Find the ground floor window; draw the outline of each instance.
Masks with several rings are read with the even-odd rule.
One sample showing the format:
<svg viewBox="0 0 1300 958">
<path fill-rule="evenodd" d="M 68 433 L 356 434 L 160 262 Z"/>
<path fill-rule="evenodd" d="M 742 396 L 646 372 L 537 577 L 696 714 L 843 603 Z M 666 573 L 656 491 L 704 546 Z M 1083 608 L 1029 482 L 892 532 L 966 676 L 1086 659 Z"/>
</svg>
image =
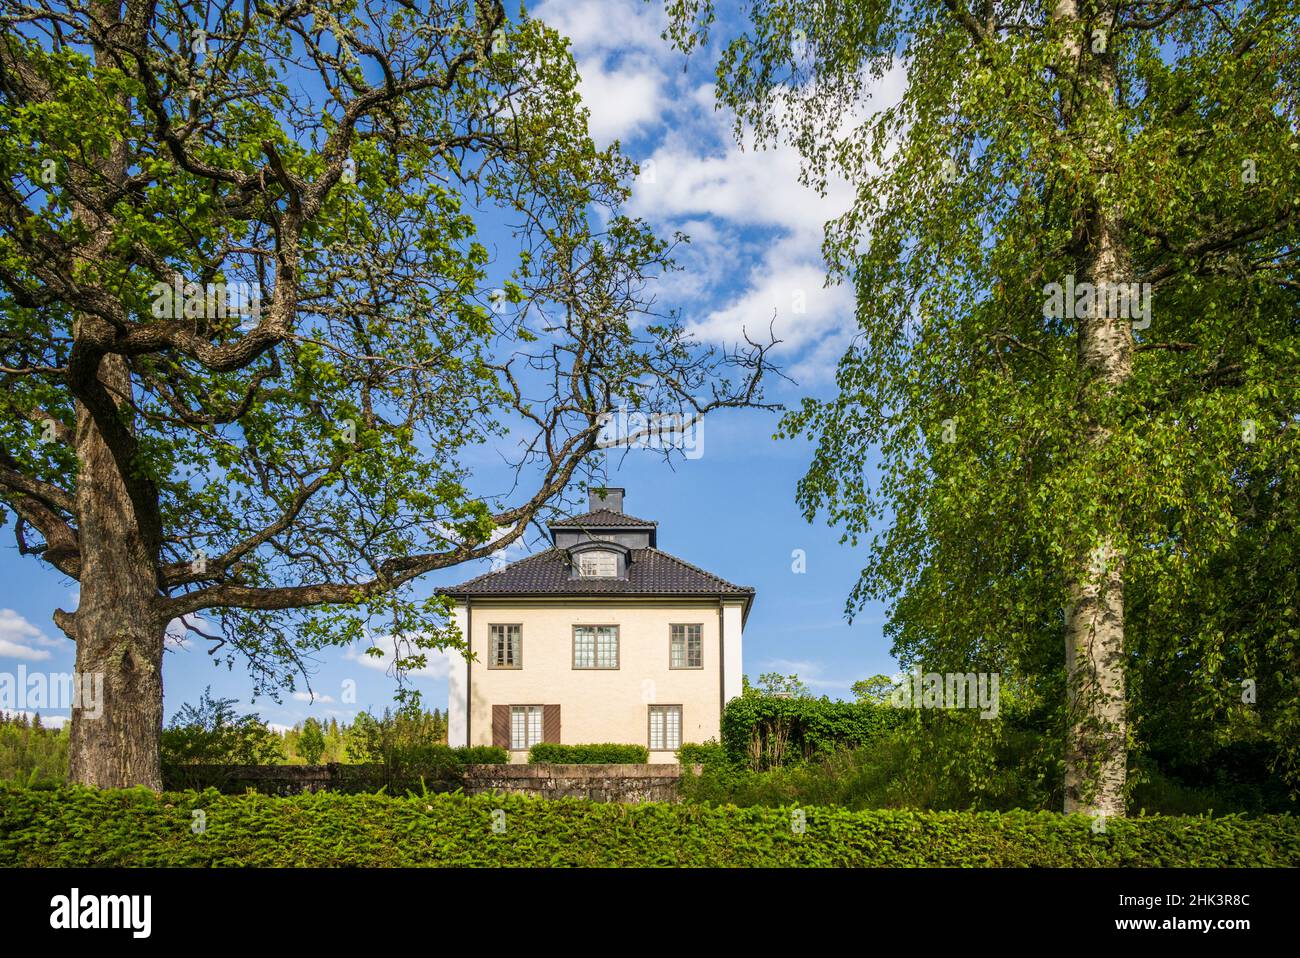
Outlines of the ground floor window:
<svg viewBox="0 0 1300 958">
<path fill-rule="evenodd" d="M 649 747 L 652 751 L 675 750 L 681 746 L 682 710 L 681 705 L 651 705 L 649 709 Z"/>
<path fill-rule="evenodd" d="M 525 750 L 542 741 L 543 727 L 543 706 L 511 706 L 510 746 L 511 750 Z"/>
</svg>

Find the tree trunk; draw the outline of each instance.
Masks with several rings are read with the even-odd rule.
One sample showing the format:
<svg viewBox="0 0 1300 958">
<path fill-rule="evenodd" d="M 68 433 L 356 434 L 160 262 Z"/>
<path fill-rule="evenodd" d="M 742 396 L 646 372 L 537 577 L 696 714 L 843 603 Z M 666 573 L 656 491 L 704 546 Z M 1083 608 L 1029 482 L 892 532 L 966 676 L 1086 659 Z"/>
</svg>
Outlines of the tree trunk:
<svg viewBox="0 0 1300 958">
<path fill-rule="evenodd" d="M 157 569 L 161 538 L 157 488 L 138 468 L 131 373 L 124 357 L 105 352 L 117 332 L 103 317 L 82 314 L 74 318 L 74 350 L 69 366 L 69 382 L 76 401 L 75 447 L 78 465 L 76 492 L 78 543 L 81 556 L 79 605 L 75 614 L 55 616 L 58 623 L 76 643 L 77 686 L 84 694 L 72 710 L 69 751 L 69 780 L 102 787 L 162 787 L 159 751 L 163 712 L 161 671 L 165 622 L 159 620 Z M 92 236 L 79 258 L 93 264 L 106 253 L 116 224 L 74 202 L 73 212 Z M 146 21 L 137 3 L 123 17 L 123 0 L 94 0 L 95 17 L 109 30 L 143 31 Z M 98 176 L 110 184 L 123 182 L 128 164 L 128 143 L 119 139 L 97 165 Z M 113 57 L 96 43 L 96 62 L 111 67 Z M 84 692 L 98 692 L 88 701 Z"/>
<path fill-rule="evenodd" d="M 1104 514 L 1100 540 L 1078 556 L 1070 577 L 1069 602 L 1066 612 L 1067 727 L 1064 810 L 1118 817 L 1124 816 L 1127 757 L 1126 693 L 1124 667 L 1124 558 L 1119 543 L 1118 515 Z M 1083 36 L 1077 0 L 1057 0 L 1055 19 L 1073 24 L 1074 32 L 1065 42 L 1063 60 L 1079 83 L 1075 101 L 1066 106 L 1067 132 L 1082 139 L 1090 162 L 1089 185 L 1096 191 L 1102 175 L 1110 172 L 1113 144 L 1106 138 L 1118 80 L 1109 37 Z M 1124 310 L 1111 311 L 1115 298 L 1095 295 L 1090 308 L 1078 318 L 1078 358 L 1085 385 L 1086 432 L 1082 439 L 1082 454 L 1090 456 L 1107 443 L 1112 432 L 1098 405 L 1130 379 L 1133 347 L 1132 328 Z M 1120 215 L 1094 194 L 1079 198 L 1077 236 L 1082 276 L 1097 292 L 1132 280 L 1132 269 Z M 1108 28 L 1114 19 L 1105 4 L 1093 22 Z"/>
<path fill-rule="evenodd" d="M 76 438 L 78 465 L 77 505 L 82 559 L 80 605 L 72 620 L 79 688 L 103 690 L 99 701 L 81 703 L 73 709 L 70 739 L 69 778 L 74 782 L 105 787 L 145 786 L 159 791 L 162 786 L 159 751 L 163 715 L 162 664 L 164 623 L 158 621 L 155 557 L 149 512 L 154 503 L 137 503 L 92 413 L 78 402 Z M 130 380 L 123 359 L 111 356 L 101 359 L 98 382 L 109 391 L 129 396 Z"/>
</svg>

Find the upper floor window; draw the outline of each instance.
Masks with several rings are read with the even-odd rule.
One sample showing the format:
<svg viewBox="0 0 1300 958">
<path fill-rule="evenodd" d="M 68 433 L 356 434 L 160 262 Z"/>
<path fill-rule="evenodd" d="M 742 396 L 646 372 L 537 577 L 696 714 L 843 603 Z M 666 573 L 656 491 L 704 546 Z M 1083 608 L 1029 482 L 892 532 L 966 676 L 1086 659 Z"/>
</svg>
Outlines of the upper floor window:
<svg viewBox="0 0 1300 958">
<path fill-rule="evenodd" d="M 522 627 L 518 624 L 489 625 L 489 653 L 488 664 L 489 668 L 517 669 L 522 667 Z"/>
<path fill-rule="evenodd" d="M 691 669 L 702 668 L 702 624 L 675 624 L 670 626 L 670 667 L 674 669 Z"/>
<path fill-rule="evenodd" d="M 604 551 L 589 551 L 578 554 L 578 569 L 580 577 L 616 577 L 618 573 L 618 559 L 616 553 Z"/>
<path fill-rule="evenodd" d="M 573 669 L 619 669 L 619 639 L 617 626 L 574 626 Z"/>
</svg>

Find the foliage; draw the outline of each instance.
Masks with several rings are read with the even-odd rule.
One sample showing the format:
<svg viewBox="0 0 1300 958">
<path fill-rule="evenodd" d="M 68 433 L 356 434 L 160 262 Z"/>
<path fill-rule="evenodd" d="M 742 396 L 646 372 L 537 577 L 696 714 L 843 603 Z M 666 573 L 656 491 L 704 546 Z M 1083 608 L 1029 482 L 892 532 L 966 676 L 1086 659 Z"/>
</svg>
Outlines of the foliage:
<svg viewBox="0 0 1300 958">
<path fill-rule="evenodd" d="M 156 794 L 144 789 L 102 790 L 73 787 L 38 791 L 0 784 L 0 867 L 380 867 L 438 866 L 735 867 L 907 867 L 959 866 L 1032 867 L 1247 867 L 1300 865 L 1300 821 L 1291 816 L 1199 818 L 1142 818 L 1111 821 L 1098 833 L 1091 817 L 1022 812 L 1001 813 L 870 811 L 801 806 L 804 832 L 793 829 L 794 809 L 668 804 L 625 805 L 572 800 L 550 801 L 511 795 L 471 796 L 452 794 L 406 797 L 322 793 L 285 798 L 220 795 L 214 791 Z M 194 811 L 203 810 L 206 828 L 199 835 L 190 830 Z M 504 832 L 493 828 L 504 811 Z"/>
<path fill-rule="evenodd" d="M 772 696 L 805 697 L 811 694 L 807 685 L 795 674 L 785 675 L 773 672 L 760 674 L 757 684 L 751 684 L 747 675 L 742 676 L 742 695 L 763 695 Z"/>
<path fill-rule="evenodd" d="M 153 783 L 165 624 L 181 620 L 225 664 L 247 664 L 256 692 L 293 686 L 317 650 L 383 635 L 404 701 L 416 696 L 403 677 L 427 664 L 430 649 L 464 647 L 446 597 L 417 594 L 419 576 L 497 554 L 594 473 L 604 415 L 619 407 L 692 417 L 760 404 L 765 344 L 728 349 L 702 343 L 645 288 L 670 268 L 676 242 L 622 211 L 638 168 L 617 147 L 592 142 L 567 40 L 517 6 L 513 16 L 499 0 L 440 0 L 417 7 L 380 0 L 236 5 L 0 1 L 0 471 L 0 525 L 12 523 L 20 551 L 81 584 L 79 608 L 55 618 L 87 659 L 116 663 L 126 638 L 153 681 L 109 680 L 105 722 L 86 725 L 72 741 L 123 782 Z M 508 437 L 519 479 L 507 499 L 473 467 L 479 447 Z M 127 728 L 145 747 L 115 749 Z"/>
<path fill-rule="evenodd" d="M 9 715 L 0 712 L 0 779 L 29 785 L 52 782 L 63 783 L 67 778 L 69 726 L 65 723 L 61 728 L 53 729 L 44 726 L 38 713 L 30 721 L 24 713 Z"/>
<path fill-rule="evenodd" d="M 845 748 L 865 745 L 903 721 L 904 712 L 884 706 L 834 701 L 827 698 L 787 698 L 753 694 L 732 699 L 724 708 L 721 724 L 722 743 L 730 763 L 761 769 L 809 759 Z"/>
<path fill-rule="evenodd" d="M 724 746 L 716 739 L 711 739 L 703 743 L 683 743 L 677 752 L 677 758 L 680 764 L 689 766 L 696 765 L 717 765 L 726 764 L 727 758 Z"/>
<path fill-rule="evenodd" d="M 744 0 L 739 28 L 718 59 L 718 97 L 763 144 L 782 139 L 803 154 L 805 181 L 818 188 L 843 177 L 856 199 L 825 231 L 831 283 L 848 283 L 857 297 L 856 334 L 838 366 L 835 396 L 808 399 L 784 420 L 779 434 L 816 445 L 796 496 L 808 519 L 823 515 L 853 544 L 870 545 L 848 611 L 877 598 L 891 603 L 888 633 L 903 664 L 938 671 L 995 671 L 1024 680 L 1058 712 L 1067 706 L 1063 643 L 1082 564 L 1121 588 L 1132 741 L 1191 763 L 1227 744 L 1266 743 L 1275 771 L 1300 788 L 1300 581 L 1292 558 L 1300 548 L 1300 328 L 1297 323 L 1300 169 L 1293 60 L 1300 31 L 1293 4 L 1276 0 L 1163 5 L 1149 18 L 1130 4 L 975 4 L 960 0 L 889 0 L 834 5 L 811 0 Z M 1150 315 L 1116 323 L 1105 354 L 1088 348 L 1099 325 L 1084 314 L 1046 315 L 1047 285 L 1099 274 L 1148 285 Z M 703 49 L 718 5 L 711 0 L 668 0 L 674 38 L 685 50 Z M 1064 751 L 1066 723 L 1057 721 L 1057 748 Z"/>
<path fill-rule="evenodd" d="M 461 746 L 453 749 L 460 764 L 504 764 L 509 763 L 509 754 L 506 749 L 498 746 Z"/>
<path fill-rule="evenodd" d="M 183 704 L 162 736 L 162 752 L 164 765 L 221 764 L 269 764 L 284 759 L 281 739 L 254 714 L 236 715 L 234 708 L 237 699 L 212 698 L 210 685 L 204 691 L 196 704 Z"/>
<path fill-rule="evenodd" d="M 878 674 L 867 679 L 854 682 L 850 689 L 856 701 L 865 703 L 886 704 L 897 687 L 897 683 L 889 676 Z"/>
<path fill-rule="evenodd" d="M 302 733 L 298 743 L 299 752 L 309 765 L 317 764 L 325 750 L 326 744 L 324 735 L 319 721 L 314 718 L 308 718 L 304 723 Z"/>
<path fill-rule="evenodd" d="M 649 749 L 643 745 L 607 743 L 566 745 L 551 743 L 539 743 L 530 749 L 528 759 L 530 763 L 569 764 L 646 764 L 649 759 Z"/>
<path fill-rule="evenodd" d="M 437 746 L 445 746 L 447 737 L 446 717 L 439 712 L 430 713 L 411 706 L 404 706 L 394 711 L 386 708 L 381 718 L 376 718 L 368 712 L 361 712 L 355 717 L 347 735 L 346 753 L 349 761 L 382 763 L 390 766 L 420 761 L 420 756 L 434 754 L 430 750 Z"/>
</svg>

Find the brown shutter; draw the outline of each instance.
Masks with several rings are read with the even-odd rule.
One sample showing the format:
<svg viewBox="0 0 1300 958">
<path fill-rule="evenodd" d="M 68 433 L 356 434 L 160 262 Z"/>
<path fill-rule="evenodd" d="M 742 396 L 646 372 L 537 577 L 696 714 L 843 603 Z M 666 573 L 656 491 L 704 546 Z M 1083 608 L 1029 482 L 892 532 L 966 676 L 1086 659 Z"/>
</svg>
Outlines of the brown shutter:
<svg viewBox="0 0 1300 958">
<path fill-rule="evenodd" d="M 492 705 L 492 742 L 494 746 L 509 749 L 511 743 L 510 738 L 510 705 Z"/>
<path fill-rule="evenodd" d="M 549 744 L 561 744 L 561 705 L 544 705 L 543 710 L 543 734 L 542 741 Z"/>
</svg>

